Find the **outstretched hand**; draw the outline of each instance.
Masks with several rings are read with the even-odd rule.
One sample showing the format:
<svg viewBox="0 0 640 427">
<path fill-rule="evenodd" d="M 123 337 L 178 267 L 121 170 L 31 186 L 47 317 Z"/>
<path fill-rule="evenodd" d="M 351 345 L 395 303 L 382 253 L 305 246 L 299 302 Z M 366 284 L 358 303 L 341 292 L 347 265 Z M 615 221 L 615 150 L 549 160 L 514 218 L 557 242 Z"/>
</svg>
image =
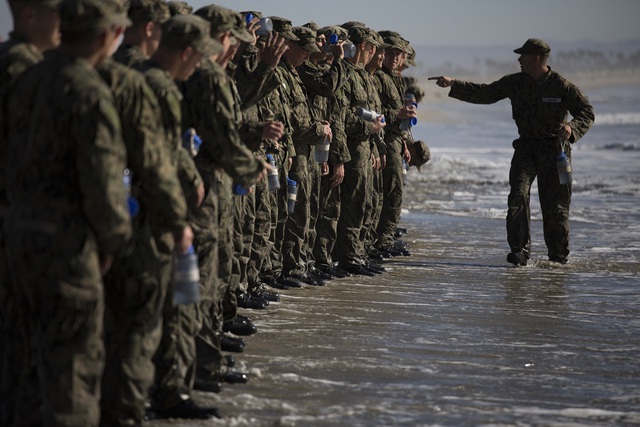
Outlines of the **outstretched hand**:
<svg viewBox="0 0 640 427">
<path fill-rule="evenodd" d="M 429 77 L 428 80 L 436 80 L 436 84 L 439 86 L 444 88 L 449 87 L 454 83 L 455 79 L 445 76 L 435 76 L 433 77 Z"/>
</svg>

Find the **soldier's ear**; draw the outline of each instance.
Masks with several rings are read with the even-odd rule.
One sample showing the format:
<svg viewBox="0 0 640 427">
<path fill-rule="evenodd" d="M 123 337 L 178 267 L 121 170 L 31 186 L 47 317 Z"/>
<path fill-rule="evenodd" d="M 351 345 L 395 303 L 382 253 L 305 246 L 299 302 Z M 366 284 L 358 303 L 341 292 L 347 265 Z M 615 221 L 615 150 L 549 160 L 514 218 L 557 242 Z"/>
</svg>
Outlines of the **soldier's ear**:
<svg viewBox="0 0 640 427">
<path fill-rule="evenodd" d="M 155 25 L 153 22 L 147 22 L 144 27 L 144 32 L 146 37 L 149 38 L 153 35 L 153 33 Z"/>
<path fill-rule="evenodd" d="M 189 46 L 182 51 L 181 58 L 183 62 L 187 62 L 190 58 L 191 56 L 194 52 L 193 48 Z"/>
</svg>

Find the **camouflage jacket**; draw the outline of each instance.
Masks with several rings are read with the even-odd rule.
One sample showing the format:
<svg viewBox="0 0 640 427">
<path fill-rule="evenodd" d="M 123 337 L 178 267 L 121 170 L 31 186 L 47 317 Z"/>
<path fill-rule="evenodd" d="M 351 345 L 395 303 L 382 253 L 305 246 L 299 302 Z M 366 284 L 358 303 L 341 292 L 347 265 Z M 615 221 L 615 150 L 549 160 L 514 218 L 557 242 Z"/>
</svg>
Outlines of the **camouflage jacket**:
<svg viewBox="0 0 640 427">
<path fill-rule="evenodd" d="M 571 142 L 575 142 L 585 134 L 594 122 L 594 112 L 586 96 L 574 85 L 555 72 L 551 70 L 537 83 L 532 77 L 524 73 L 519 73 L 508 75 L 490 84 L 477 84 L 460 81 L 455 81 L 448 96 L 465 101 L 478 104 L 490 104 L 506 98 L 511 99 L 512 109 L 512 115 L 516 123 L 520 137 L 526 139 L 537 139 L 556 138 L 561 125 L 567 123 L 567 113 L 572 114 L 572 120 L 568 123 L 572 130 Z"/>
<path fill-rule="evenodd" d="M 8 114 L 7 106 L 8 102 L 8 96 L 15 86 L 19 76 L 26 70 L 39 62 L 43 59 L 43 55 L 33 45 L 14 33 L 12 33 L 9 40 L 0 44 L 0 161 L 3 166 L 6 161 L 6 154 L 9 123 L 6 119 L 5 114 Z M 0 174 L 0 219 L 6 205 L 5 174 Z"/>
<path fill-rule="evenodd" d="M 101 254 L 114 254 L 124 247 L 131 235 L 131 223 L 126 207 L 122 173 L 126 166 L 126 150 L 121 137 L 120 123 L 111 93 L 96 71 L 85 60 L 72 57 L 55 50 L 46 59 L 25 72 L 10 99 L 10 123 L 26 123 L 26 132 L 10 130 L 8 151 L 10 155 L 7 164 L 7 193 L 10 204 L 9 216 L 26 228 L 36 227 L 54 234 L 72 232 L 74 223 L 86 231 L 88 227 L 96 237 Z"/>
<path fill-rule="evenodd" d="M 177 170 L 184 197 L 194 206 L 197 199 L 196 191 L 202 183 L 202 179 L 189 152 L 182 145 L 182 104 L 183 96 L 170 74 L 154 62 L 149 60 L 140 63 L 137 69 L 144 73 L 147 82 L 156 96 L 160 110 L 160 123 L 163 129 L 162 133 L 166 151 L 169 155 L 173 165 Z"/>
<path fill-rule="evenodd" d="M 308 97 L 302 81 L 296 69 L 282 60 L 278 66 L 278 76 L 282 86 L 279 89 L 287 103 L 288 121 L 291 127 L 291 135 L 297 156 L 303 156 L 308 158 L 311 152 L 310 145 L 317 144 L 322 134 L 323 125 L 319 122 L 314 120 L 309 104 Z"/>
<path fill-rule="evenodd" d="M 157 126 L 162 116 L 157 100 L 142 74 L 108 58 L 99 65 L 98 71 L 110 88 L 113 95 L 122 126 L 122 135 L 127 151 L 127 164 L 133 175 L 132 193 L 141 201 L 142 208 L 151 224 L 165 230 L 177 232 L 183 229 L 187 224 L 186 219 L 187 211 L 185 199 L 177 177 L 177 170 L 171 163 L 171 157 L 165 143 L 166 136 Z"/>
<path fill-rule="evenodd" d="M 379 80 L 367 72 L 363 77 L 363 80 L 367 94 L 368 94 L 370 109 L 380 114 L 382 110 L 382 104 L 380 98 L 380 91 Z M 371 139 L 372 145 L 372 152 L 376 158 L 387 153 L 386 145 L 384 141 L 384 130 L 373 135 Z"/>
<path fill-rule="evenodd" d="M 374 75 L 379 81 L 378 87 L 380 88 L 380 99 L 382 107 L 381 113 L 384 114 L 386 122 L 385 133 L 385 140 L 388 149 L 393 149 L 398 150 L 405 137 L 405 132 L 400 129 L 400 121 L 397 117 L 398 111 L 404 107 L 404 90 L 400 83 L 404 84 L 401 77 L 394 73 L 383 67 L 381 70 L 377 70 Z"/>
<path fill-rule="evenodd" d="M 213 173 L 217 169 L 221 168 L 237 182 L 247 188 L 255 183 L 259 174 L 263 171 L 264 167 L 255 157 L 242 141 L 238 131 L 238 124 L 235 119 L 235 102 L 233 93 L 229 89 L 228 76 L 219 64 L 206 60 L 184 85 L 184 107 L 185 115 L 183 119 L 184 128 L 194 127 L 201 138 L 203 142 L 199 152 L 195 159 L 201 173 Z"/>
</svg>

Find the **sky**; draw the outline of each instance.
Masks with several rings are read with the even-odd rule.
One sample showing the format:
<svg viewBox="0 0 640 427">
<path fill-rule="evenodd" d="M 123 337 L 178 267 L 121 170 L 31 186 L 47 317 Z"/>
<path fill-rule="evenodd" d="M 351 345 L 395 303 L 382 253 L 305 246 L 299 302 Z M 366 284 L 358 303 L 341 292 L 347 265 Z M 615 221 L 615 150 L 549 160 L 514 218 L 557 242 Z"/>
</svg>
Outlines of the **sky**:
<svg viewBox="0 0 640 427">
<path fill-rule="evenodd" d="M 634 39 L 640 40 L 640 0 L 450 0 L 444 1 L 422 0 L 325 0 L 319 1 L 297 0 L 216 0 L 216 4 L 239 10 L 257 10 L 267 14 L 291 19 L 294 25 L 301 25 L 311 20 L 322 26 L 343 23 L 350 20 L 362 21 L 375 30 L 391 29 L 400 33 L 415 45 L 446 46 L 478 46 L 510 45 L 519 46 L 529 37 L 538 37 L 549 41 L 572 42 L 585 41 L 610 42 Z M 0 37 L 7 39 L 12 23 L 6 0 L 0 0 Z M 186 0 L 197 9 L 212 2 L 200 0 Z"/>
</svg>

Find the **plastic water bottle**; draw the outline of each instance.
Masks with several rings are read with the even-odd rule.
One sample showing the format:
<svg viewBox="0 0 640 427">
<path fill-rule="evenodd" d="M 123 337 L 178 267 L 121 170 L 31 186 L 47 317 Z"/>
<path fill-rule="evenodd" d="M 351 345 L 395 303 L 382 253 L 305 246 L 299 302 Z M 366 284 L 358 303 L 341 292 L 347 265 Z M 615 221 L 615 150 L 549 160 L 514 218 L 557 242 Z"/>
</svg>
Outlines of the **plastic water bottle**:
<svg viewBox="0 0 640 427">
<path fill-rule="evenodd" d="M 259 24 L 259 25 L 256 31 L 256 35 L 261 36 L 266 36 L 270 35 L 273 29 L 273 24 L 270 18 L 266 17 L 260 19 Z"/>
<path fill-rule="evenodd" d="M 273 155 L 267 153 L 267 159 L 273 169 L 268 172 L 268 185 L 269 191 L 276 191 L 280 189 L 280 184 L 277 167 L 275 159 Z"/>
<path fill-rule="evenodd" d="M 188 128 L 184 133 L 182 139 L 183 146 L 194 158 L 198 154 L 200 147 L 202 144 L 202 140 L 197 134 L 194 128 Z"/>
<path fill-rule="evenodd" d="M 125 189 L 125 193 L 127 198 L 127 207 L 131 217 L 133 218 L 137 216 L 140 210 L 140 206 L 139 202 L 136 197 L 133 196 L 131 192 L 132 178 L 132 173 L 127 167 L 123 172 L 123 184 Z"/>
<path fill-rule="evenodd" d="M 320 140 L 315 146 L 314 160 L 319 163 L 323 163 L 328 161 L 330 145 L 331 141 L 328 136 L 323 136 Z"/>
<path fill-rule="evenodd" d="M 287 210 L 289 214 L 293 214 L 295 210 L 295 206 L 296 202 L 298 188 L 297 181 L 287 178 Z"/>
<path fill-rule="evenodd" d="M 197 255 L 195 254 L 194 247 L 190 246 L 187 253 L 178 255 L 176 259 L 174 278 L 174 300 L 176 304 L 190 304 L 198 302 L 200 299 L 199 280 L 200 282 L 199 269 Z"/>
<path fill-rule="evenodd" d="M 328 39 L 328 43 L 323 46 L 323 51 L 326 53 L 331 53 L 331 46 L 337 44 L 339 40 L 339 36 L 336 34 L 331 34 Z"/>
<path fill-rule="evenodd" d="M 372 122 L 376 120 L 380 115 L 380 114 L 374 111 L 366 109 L 359 107 L 356 111 L 356 115 L 362 119 L 366 121 Z M 380 121 L 384 123 L 385 120 L 384 117 Z"/>
<path fill-rule="evenodd" d="M 556 164 L 558 172 L 559 177 L 559 181 L 561 185 L 567 185 L 572 183 L 572 170 L 570 160 L 562 150 L 561 153 L 556 156 Z"/>
<path fill-rule="evenodd" d="M 247 25 L 249 25 L 254 18 L 254 15 L 251 13 L 247 13 L 245 17 L 246 26 Z"/>
<path fill-rule="evenodd" d="M 407 131 L 413 126 L 417 125 L 418 121 L 416 117 L 405 119 L 401 121 L 399 126 L 401 130 Z M 413 106 L 413 107 L 417 108 L 418 104 L 417 105 L 416 99 L 413 93 L 407 93 L 405 96 L 404 103 L 405 107 L 409 107 Z"/>
<path fill-rule="evenodd" d="M 343 45 L 344 54 L 344 58 L 353 58 L 356 54 L 356 47 L 353 43 L 349 42 L 348 42 Z"/>
</svg>

